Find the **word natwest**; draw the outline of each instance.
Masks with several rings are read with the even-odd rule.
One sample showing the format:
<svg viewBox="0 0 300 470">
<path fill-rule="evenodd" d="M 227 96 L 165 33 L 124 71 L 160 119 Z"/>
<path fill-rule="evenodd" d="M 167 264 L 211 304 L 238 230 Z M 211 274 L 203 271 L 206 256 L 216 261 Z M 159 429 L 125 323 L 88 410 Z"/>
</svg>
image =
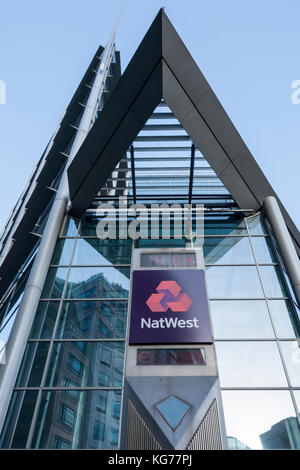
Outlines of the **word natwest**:
<svg viewBox="0 0 300 470">
<path fill-rule="evenodd" d="M 183 328 L 198 328 L 200 327 L 198 319 L 194 317 L 193 319 L 184 320 L 177 317 L 173 318 L 161 318 L 158 320 L 154 320 L 149 317 L 147 319 L 143 318 L 141 318 L 141 328 L 178 328 L 176 327 Z"/>
</svg>

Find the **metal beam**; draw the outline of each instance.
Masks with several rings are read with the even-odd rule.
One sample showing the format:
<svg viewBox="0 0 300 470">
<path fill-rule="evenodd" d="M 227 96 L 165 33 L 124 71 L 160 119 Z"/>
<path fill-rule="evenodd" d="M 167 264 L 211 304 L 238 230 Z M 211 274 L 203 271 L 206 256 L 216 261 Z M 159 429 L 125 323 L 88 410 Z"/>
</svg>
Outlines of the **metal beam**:
<svg viewBox="0 0 300 470">
<path fill-rule="evenodd" d="M 137 136 L 135 139 L 136 142 L 153 141 L 159 141 L 157 142 L 164 141 L 189 141 L 191 140 L 189 136 L 190 135 L 166 135 L 158 136 L 160 135 L 151 136 L 144 135 L 142 136 Z"/>
<path fill-rule="evenodd" d="M 143 128 L 142 130 L 145 131 L 152 131 L 159 130 L 157 131 L 164 130 L 184 130 L 182 126 L 179 124 L 167 124 L 163 123 L 161 124 L 146 124 Z"/>
<path fill-rule="evenodd" d="M 136 202 L 136 187 L 135 170 L 134 151 L 134 147 L 132 144 L 130 148 L 131 164 L 131 175 L 132 181 L 133 197 L 134 205 Z"/>
<path fill-rule="evenodd" d="M 152 114 L 150 118 L 153 119 L 176 119 L 172 112 L 156 112 Z"/>
<path fill-rule="evenodd" d="M 193 181 L 194 171 L 195 152 L 195 147 L 194 142 L 191 147 L 191 152 L 190 167 L 190 171 L 189 186 L 189 190 L 188 203 L 190 204 L 192 200 Z"/>
<path fill-rule="evenodd" d="M 155 152 L 180 151 L 188 151 L 190 150 L 190 146 L 178 147 L 167 146 L 165 147 L 137 147 L 136 145 L 135 149 L 135 153 L 140 152 Z"/>
</svg>

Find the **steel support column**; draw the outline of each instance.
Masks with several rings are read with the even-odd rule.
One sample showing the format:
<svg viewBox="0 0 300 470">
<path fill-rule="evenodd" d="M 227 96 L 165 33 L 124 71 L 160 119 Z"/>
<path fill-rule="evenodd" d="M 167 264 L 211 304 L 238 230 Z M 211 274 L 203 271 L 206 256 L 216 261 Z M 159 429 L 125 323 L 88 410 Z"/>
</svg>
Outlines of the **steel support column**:
<svg viewBox="0 0 300 470">
<path fill-rule="evenodd" d="M 298 303 L 300 306 L 300 261 L 281 212 L 275 197 L 269 196 L 264 199 L 263 208 L 266 216 L 271 226 L 278 244 L 281 254 L 289 277 Z"/>
</svg>

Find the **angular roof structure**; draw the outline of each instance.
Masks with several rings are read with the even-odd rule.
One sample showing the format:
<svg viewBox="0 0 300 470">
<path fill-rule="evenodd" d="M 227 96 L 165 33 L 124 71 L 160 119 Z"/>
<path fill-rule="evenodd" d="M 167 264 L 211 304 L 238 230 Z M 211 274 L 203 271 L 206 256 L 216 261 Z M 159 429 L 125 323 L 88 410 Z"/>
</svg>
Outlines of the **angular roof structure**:
<svg viewBox="0 0 300 470">
<path fill-rule="evenodd" d="M 161 9 L 152 24 L 125 71 L 121 77 L 103 110 L 90 132 L 68 170 L 71 205 L 70 214 L 77 218 L 81 217 L 128 149 L 158 104 L 163 100 L 176 117 L 241 209 L 260 210 L 266 196 L 275 196 L 279 204 L 286 223 L 297 250 L 300 255 L 300 236 L 299 232 L 219 101 L 163 10 Z"/>
</svg>

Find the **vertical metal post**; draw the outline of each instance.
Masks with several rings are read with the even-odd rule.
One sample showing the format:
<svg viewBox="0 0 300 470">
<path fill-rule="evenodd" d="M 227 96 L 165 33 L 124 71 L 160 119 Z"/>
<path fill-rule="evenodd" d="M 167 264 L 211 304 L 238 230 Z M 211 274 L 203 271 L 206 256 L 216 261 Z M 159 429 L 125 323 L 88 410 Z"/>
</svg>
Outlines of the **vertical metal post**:
<svg viewBox="0 0 300 470">
<path fill-rule="evenodd" d="M 272 196 L 269 196 L 264 199 L 263 208 L 266 216 L 271 226 L 278 244 L 286 269 L 298 303 L 300 306 L 300 261 L 284 220 L 278 204 L 276 198 Z"/>
<path fill-rule="evenodd" d="M 136 188 L 135 169 L 134 152 L 134 148 L 132 144 L 130 148 L 131 164 L 131 173 L 132 183 L 133 197 L 133 201 L 135 205 L 136 203 Z"/>
<path fill-rule="evenodd" d="M 195 144 L 193 143 L 191 147 L 191 152 L 190 169 L 189 188 L 188 203 L 191 204 L 192 198 L 193 184 L 194 170 L 195 152 Z"/>
</svg>

